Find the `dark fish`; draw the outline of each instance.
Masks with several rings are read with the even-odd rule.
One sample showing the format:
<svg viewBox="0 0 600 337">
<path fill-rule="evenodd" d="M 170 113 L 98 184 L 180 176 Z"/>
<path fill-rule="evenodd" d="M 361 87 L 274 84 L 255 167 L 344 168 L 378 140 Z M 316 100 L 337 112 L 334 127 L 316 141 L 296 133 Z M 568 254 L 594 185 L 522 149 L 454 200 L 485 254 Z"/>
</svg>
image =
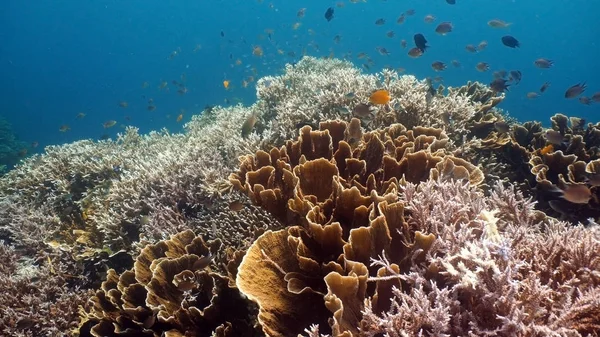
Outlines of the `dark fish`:
<svg viewBox="0 0 600 337">
<path fill-rule="evenodd" d="M 385 19 L 381 18 L 380 18 L 375 21 L 375 25 L 384 25 L 385 23 Z"/>
<path fill-rule="evenodd" d="M 409 9 L 404 13 L 408 16 L 411 16 L 415 14 L 417 12 L 413 9 Z"/>
<path fill-rule="evenodd" d="M 496 92 L 500 92 L 509 91 L 508 88 L 511 85 L 506 84 L 507 80 L 500 78 L 498 78 L 494 80 L 489 85 L 492 90 Z"/>
<path fill-rule="evenodd" d="M 426 45 L 427 41 L 423 35 L 419 33 L 414 35 L 414 41 L 417 48 L 423 53 L 425 52 L 425 51 L 429 46 Z"/>
<path fill-rule="evenodd" d="M 508 47 L 513 48 L 521 47 L 519 41 L 515 38 L 511 36 L 507 35 L 508 36 L 503 36 L 501 39 L 503 44 Z"/>
<path fill-rule="evenodd" d="M 225 36 L 224 31 L 221 31 L 220 34 L 221 37 L 224 37 Z"/>
<path fill-rule="evenodd" d="M 565 93 L 565 98 L 569 98 L 567 99 L 573 98 L 581 94 L 585 91 L 586 87 L 586 83 L 584 81 L 583 83 L 579 83 L 568 88 L 566 92 Z"/>
<path fill-rule="evenodd" d="M 541 93 L 545 92 L 550 85 L 550 82 L 546 82 L 541 86 L 540 91 Z"/>
<path fill-rule="evenodd" d="M 473 45 L 471 44 L 469 44 L 465 46 L 465 48 L 468 52 L 475 53 L 477 52 L 477 48 Z"/>
<path fill-rule="evenodd" d="M 600 102 L 600 92 L 597 92 L 593 94 L 591 98 L 594 102 Z"/>
<path fill-rule="evenodd" d="M 591 105 L 592 101 L 592 100 L 588 97 L 583 96 L 579 98 L 579 102 L 585 105 Z"/>
<path fill-rule="evenodd" d="M 513 70 L 511 71 L 510 72 L 510 80 L 515 82 L 515 85 L 520 83 L 522 76 L 521 72 L 517 70 Z"/>
<path fill-rule="evenodd" d="M 452 5 L 456 4 L 456 0 L 446 0 L 447 3 Z"/>
<path fill-rule="evenodd" d="M 334 16 L 334 9 L 333 7 L 329 7 L 326 11 L 324 15 L 324 16 L 328 22 L 332 20 Z"/>
</svg>

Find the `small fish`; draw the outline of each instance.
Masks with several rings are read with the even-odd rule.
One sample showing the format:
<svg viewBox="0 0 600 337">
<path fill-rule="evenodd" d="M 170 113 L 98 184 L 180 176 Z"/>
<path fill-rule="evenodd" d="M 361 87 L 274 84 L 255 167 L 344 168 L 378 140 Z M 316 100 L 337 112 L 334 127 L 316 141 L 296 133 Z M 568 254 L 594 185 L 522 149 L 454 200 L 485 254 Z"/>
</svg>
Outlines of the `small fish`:
<svg viewBox="0 0 600 337">
<path fill-rule="evenodd" d="M 228 80 L 224 80 L 223 83 L 224 88 L 227 90 L 229 89 L 230 81 Z"/>
<path fill-rule="evenodd" d="M 387 37 L 389 38 L 393 38 L 395 35 L 394 31 L 388 31 L 386 34 Z"/>
<path fill-rule="evenodd" d="M 334 17 L 334 9 L 333 7 L 329 7 L 326 11 L 324 15 L 324 16 L 328 22 L 332 20 Z"/>
<path fill-rule="evenodd" d="M 579 83 L 568 88 L 565 93 L 564 97 L 568 99 L 574 98 L 578 96 L 584 92 L 586 88 L 586 84 L 584 81 L 583 83 Z"/>
<path fill-rule="evenodd" d="M 264 52 L 261 46 L 253 46 L 252 49 L 252 54 L 257 57 L 262 57 L 264 54 Z"/>
<path fill-rule="evenodd" d="M 512 36 L 508 35 L 501 37 L 501 39 L 502 43 L 506 46 L 512 48 L 516 48 L 520 47 L 520 44 L 518 40 Z"/>
<path fill-rule="evenodd" d="M 592 101 L 589 97 L 583 96 L 582 97 L 578 97 L 580 98 L 578 99 L 581 104 L 587 105 L 591 105 Z"/>
<path fill-rule="evenodd" d="M 437 72 L 438 71 L 442 71 L 446 69 L 446 65 L 442 62 L 440 61 L 436 61 L 431 64 L 432 69 Z"/>
<path fill-rule="evenodd" d="M 223 37 L 225 37 L 225 34 L 223 30 L 220 31 L 220 36 Z"/>
<path fill-rule="evenodd" d="M 414 9 L 409 9 L 404 13 L 408 16 L 411 16 L 417 13 L 416 12 Z"/>
<path fill-rule="evenodd" d="M 373 116 L 373 112 L 368 104 L 360 103 L 359 102 L 352 110 L 352 112 L 353 116 L 362 119 L 368 118 L 372 118 Z"/>
<path fill-rule="evenodd" d="M 149 86 L 149 82 L 145 81 L 144 81 L 141 86 L 143 89 L 148 88 Z"/>
<path fill-rule="evenodd" d="M 68 124 L 64 124 L 60 126 L 59 129 L 60 132 L 64 132 L 63 133 L 68 131 L 71 130 L 70 126 Z"/>
<path fill-rule="evenodd" d="M 593 94 L 591 98 L 594 102 L 600 102 L 600 92 L 597 92 Z"/>
<path fill-rule="evenodd" d="M 555 145 L 560 145 L 563 143 L 564 137 L 560 132 L 552 129 L 548 129 L 550 130 L 547 130 L 545 134 L 544 134 L 547 141 L 548 142 Z"/>
<path fill-rule="evenodd" d="M 230 203 L 229 204 L 229 209 L 232 211 L 237 212 L 241 211 L 244 207 L 244 205 L 242 202 L 238 201 L 234 201 Z"/>
<path fill-rule="evenodd" d="M 37 148 L 39 146 L 39 142 L 35 141 L 31 143 L 31 148 Z"/>
<path fill-rule="evenodd" d="M 504 133 L 508 133 L 510 130 L 510 125 L 504 121 L 498 121 L 494 123 L 494 127 L 496 130 L 498 132 L 503 134 Z"/>
<path fill-rule="evenodd" d="M 408 52 L 408 54 L 410 57 L 417 58 L 423 55 L 423 51 L 419 48 L 417 47 L 413 47 L 415 48 L 411 48 Z"/>
<path fill-rule="evenodd" d="M 469 44 L 465 46 L 465 48 L 468 52 L 475 53 L 477 52 L 477 50 L 476 46 L 472 45 L 473 44 Z"/>
<path fill-rule="evenodd" d="M 407 46 L 407 41 L 404 39 L 402 39 L 400 43 L 401 46 L 404 50 Z"/>
<path fill-rule="evenodd" d="M 156 106 L 154 105 L 148 105 L 147 108 L 148 111 L 154 111 L 156 108 Z"/>
<path fill-rule="evenodd" d="M 76 119 L 82 119 L 87 115 L 83 112 L 81 112 L 76 115 Z"/>
<path fill-rule="evenodd" d="M 502 78 L 497 78 L 492 81 L 489 86 L 493 91 L 501 93 L 505 91 L 509 91 L 508 88 L 511 85 L 506 84 L 507 82 L 508 81 Z"/>
<path fill-rule="evenodd" d="M 490 69 L 489 64 L 488 64 L 484 62 L 480 62 L 476 64 L 476 69 L 480 72 L 484 72 Z"/>
<path fill-rule="evenodd" d="M 302 8 L 298 10 L 297 15 L 298 18 L 301 18 L 305 16 L 306 8 Z"/>
<path fill-rule="evenodd" d="M 539 151 L 541 155 L 544 155 L 549 153 L 554 152 L 554 146 L 553 144 L 549 144 L 540 149 Z"/>
<path fill-rule="evenodd" d="M 375 25 L 384 25 L 386 21 L 384 20 L 386 19 L 380 18 L 375 21 Z"/>
<path fill-rule="evenodd" d="M 386 90 L 380 89 L 382 90 L 377 90 L 371 94 L 369 98 L 369 102 L 372 104 L 376 104 L 380 105 L 389 103 L 389 102 L 391 98 L 389 92 Z"/>
<path fill-rule="evenodd" d="M 552 67 L 553 65 L 553 61 L 545 58 L 540 58 L 534 61 L 535 66 L 542 69 L 546 69 Z"/>
<path fill-rule="evenodd" d="M 459 68 L 461 67 L 461 63 L 457 60 L 452 60 L 451 63 L 455 68 Z"/>
<path fill-rule="evenodd" d="M 417 33 L 419 34 L 415 34 L 413 38 L 415 43 L 415 45 L 423 54 L 425 51 L 429 46 L 426 45 L 427 41 L 424 36 L 423 34 Z"/>
<path fill-rule="evenodd" d="M 403 24 L 405 21 L 405 14 L 403 13 L 397 18 L 396 23 L 399 24 Z"/>
<path fill-rule="evenodd" d="M 502 20 L 497 19 L 493 19 L 487 22 L 488 26 L 492 27 L 493 28 L 506 28 L 510 26 L 511 24 L 512 23 L 508 23 Z"/>
<path fill-rule="evenodd" d="M 528 92 L 526 95 L 527 98 L 530 99 L 535 99 L 539 97 L 540 95 L 536 92 Z"/>
<path fill-rule="evenodd" d="M 510 80 L 515 82 L 515 85 L 519 84 L 522 78 L 522 74 L 520 71 L 516 70 L 512 70 L 511 72 L 510 70 Z"/>
<path fill-rule="evenodd" d="M 540 92 L 543 93 L 547 90 L 550 85 L 550 82 L 547 82 L 543 83 L 543 84 L 540 89 Z"/>
<path fill-rule="evenodd" d="M 450 22 L 442 22 L 436 27 L 435 32 L 441 35 L 445 35 L 453 30 L 453 24 Z"/>
<path fill-rule="evenodd" d="M 493 72 L 493 77 L 496 78 L 506 78 L 507 72 L 506 70 L 498 70 Z"/>
<path fill-rule="evenodd" d="M 177 122 L 181 122 L 183 118 L 183 113 L 182 113 L 178 115 L 176 121 Z"/>
<path fill-rule="evenodd" d="M 123 108 L 127 108 L 128 106 L 128 102 L 124 101 L 121 101 L 118 103 L 119 107 Z"/>
<path fill-rule="evenodd" d="M 456 0 L 446 0 L 446 3 L 452 5 L 456 4 Z"/>
<path fill-rule="evenodd" d="M 424 17 L 424 22 L 427 23 L 433 23 L 436 19 L 436 17 L 430 14 L 429 14 Z"/>
<path fill-rule="evenodd" d="M 241 134 L 242 138 L 246 138 L 253 131 L 254 127 L 257 122 L 258 121 L 257 116 L 254 112 L 246 119 L 242 126 L 241 130 Z"/>
<path fill-rule="evenodd" d="M 483 40 L 485 41 L 482 41 L 478 44 L 477 49 L 479 51 L 483 51 L 487 46 L 488 45 L 487 41 Z"/>
<path fill-rule="evenodd" d="M 114 120 L 110 120 L 103 123 L 103 126 L 106 130 L 106 128 L 110 128 L 116 125 L 117 123 L 118 122 Z"/>
<path fill-rule="evenodd" d="M 592 193 L 588 186 L 584 184 L 570 184 L 560 188 L 556 188 L 562 193 L 561 197 L 567 201 L 572 203 L 579 204 L 585 204 L 589 203 L 589 202 L 592 197 Z"/>
<path fill-rule="evenodd" d="M 377 50 L 379 54 L 385 56 L 389 56 L 390 54 L 390 53 L 386 48 L 382 47 L 376 47 Z"/>
</svg>

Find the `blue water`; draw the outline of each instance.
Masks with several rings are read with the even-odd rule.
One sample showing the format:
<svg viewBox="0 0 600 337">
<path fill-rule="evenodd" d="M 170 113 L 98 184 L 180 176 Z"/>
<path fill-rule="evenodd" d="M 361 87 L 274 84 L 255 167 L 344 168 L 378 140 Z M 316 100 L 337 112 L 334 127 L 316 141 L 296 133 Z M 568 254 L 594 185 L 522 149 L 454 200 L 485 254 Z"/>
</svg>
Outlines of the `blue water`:
<svg viewBox="0 0 600 337">
<path fill-rule="evenodd" d="M 442 75 L 445 85 L 458 86 L 471 79 L 489 83 L 495 70 L 520 70 L 524 76 L 520 85 L 512 87 L 501 107 L 520 120 L 539 120 L 545 122 L 556 112 L 583 117 L 592 123 L 599 120 L 600 104 L 584 106 L 577 99 L 567 100 L 563 94 L 568 87 L 579 82 L 588 82 L 587 96 L 600 91 L 600 29 L 597 23 L 600 1 L 460 0 L 453 7 L 442 0 L 370 0 L 366 3 L 351 4 L 348 0 L 341 9 L 332 1 L 249 0 L 231 1 L 159 1 L 155 0 L 99 1 L 47 0 L 27 1 L 5 0 L 0 5 L 0 114 L 10 122 L 19 138 L 26 142 L 40 142 L 37 152 L 46 145 L 69 142 L 84 138 L 97 138 L 106 133 L 112 136 L 123 129 L 121 124 L 137 126 L 144 132 L 165 127 L 178 132 L 184 122 L 210 104 L 228 105 L 240 101 L 249 106 L 255 99 L 254 83 L 243 89 L 242 79 L 278 74 L 285 63 L 299 60 L 305 47 L 308 55 L 319 56 L 329 55 L 331 49 L 338 58 L 348 51 L 368 53 L 376 63 L 370 71 L 375 72 L 387 65 L 403 68 L 420 78 Z M 410 49 L 414 33 L 424 33 L 431 47 L 421 58 L 413 59 L 400 46 L 400 39 L 406 39 Z M 445 36 L 438 36 L 433 30 L 442 20 L 454 23 L 454 31 Z M 511 49 L 501 45 L 500 37 L 509 34 L 521 41 L 521 49 Z M 534 100 L 525 98 L 526 92 L 537 91 L 545 80 L 553 84 L 544 95 Z M 464 48 L 468 43 L 476 45 L 483 40 L 489 41 L 488 49 L 476 54 L 467 53 Z M 555 61 L 553 69 L 534 68 L 533 61 L 541 56 Z M 494 30 L 486 25 L 491 18 L 513 23 L 509 29 Z M 185 73 L 187 93 L 181 96 L 171 81 L 180 80 Z M 397 16 L 411 8 L 417 11 L 402 25 L 396 24 Z M 435 73 L 430 66 L 434 60 L 448 63 L 447 71 Z M 475 64 L 481 61 L 489 63 L 492 69 L 486 73 L 477 72 Z M 329 6 L 335 7 L 335 17 L 330 23 L 322 17 Z M 252 56 L 252 45 L 264 48 L 263 58 Z M 374 49 L 381 45 L 391 52 L 391 56 L 380 56 Z M 117 126 L 105 130 L 101 124 L 109 120 L 117 120 Z M 422 20 L 427 13 L 438 17 L 432 25 Z M 169 82 L 169 92 L 157 89 L 162 79 Z M 307 8 L 305 18 L 299 19 L 295 15 L 302 6 Z M 463 67 L 457 70 L 450 65 L 452 59 L 460 60 Z M 147 100 L 154 99 L 156 110 L 147 111 Z M 62 124 L 70 124 L 71 130 L 64 133 L 57 131 Z M 385 25 L 377 26 L 373 23 L 379 18 L 387 19 Z M 224 90 L 222 80 L 231 80 L 230 90 Z M 88 114 L 84 119 L 75 119 L 79 111 Z M 129 105 L 126 109 L 118 106 L 119 101 L 127 101 Z M 385 36 L 388 30 L 395 30 L 395 38 Z M 270 41 L 264 29 L 274 29 Z M 341 43 L 335 44 L 332 38 L 341 34 Z M 175 121 L 184 108 L 183 122 Z M 302 24 L 296 31 L 291 28 L 296 21 Z M 144 81 L 150 83 L 148 88 L 141 88 Z M 364 61 L 353 58 L 359 67 Z M 290 51 L 295 52 L 295 57 L 287 56 Z"/>
</svg>

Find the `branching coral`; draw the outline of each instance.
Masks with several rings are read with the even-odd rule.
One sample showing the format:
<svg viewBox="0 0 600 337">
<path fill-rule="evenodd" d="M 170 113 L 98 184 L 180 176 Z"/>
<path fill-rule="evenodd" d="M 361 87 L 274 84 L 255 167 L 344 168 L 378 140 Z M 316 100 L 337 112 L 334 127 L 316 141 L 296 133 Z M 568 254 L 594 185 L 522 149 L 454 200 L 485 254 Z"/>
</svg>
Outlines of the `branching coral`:
<svg viewBox="0 0 600 337">
<path fill-rule="evenodd" d="M 92 291 L 80 289 L 72 284 L 82 283 L 71 269 L 62 262 L 66 257 L 54 256 L 35 261 L 24 256 L 13 248 L 0 241 L 0 255 L 2 259 L 0 263 L 0 334 L 4 336 L 63 336 L 68 332 L 76 328 L 79 319 L 78 306 L 84 305 L 87 298 L 91 295 Z"/>
</svg>

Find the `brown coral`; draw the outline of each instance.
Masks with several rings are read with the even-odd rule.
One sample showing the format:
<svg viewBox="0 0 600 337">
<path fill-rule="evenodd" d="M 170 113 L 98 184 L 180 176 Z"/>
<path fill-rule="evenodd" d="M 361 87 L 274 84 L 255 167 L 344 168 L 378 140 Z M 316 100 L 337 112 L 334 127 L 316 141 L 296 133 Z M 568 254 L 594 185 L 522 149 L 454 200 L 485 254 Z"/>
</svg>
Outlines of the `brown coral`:
<svg viewBox="0 0 600 337">
<path fill-rule="evenodd" d="M 214 333 L 220 336 L 250 336 L 255 334 L 252 320 L 251 305 L 241 297 L 237 289 L 230 287 L 228 278 L 212 271 L 209 267 L 213 256 L 217 253 L 221 245 L 219 241 L 206 242 L 191 231 L 187 230 L 179 233 L 171 238 L 145 247 L 135 261 L 134 268 L 119 275 L 113 270 L 109 270 L 107 278 L 91 300 L 91 308 L 86 314 L 80 329 L 81 336 L 116 336 L 124 333 L 145 336 L 204 336 Z"/>
</svg>

